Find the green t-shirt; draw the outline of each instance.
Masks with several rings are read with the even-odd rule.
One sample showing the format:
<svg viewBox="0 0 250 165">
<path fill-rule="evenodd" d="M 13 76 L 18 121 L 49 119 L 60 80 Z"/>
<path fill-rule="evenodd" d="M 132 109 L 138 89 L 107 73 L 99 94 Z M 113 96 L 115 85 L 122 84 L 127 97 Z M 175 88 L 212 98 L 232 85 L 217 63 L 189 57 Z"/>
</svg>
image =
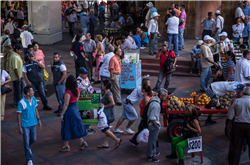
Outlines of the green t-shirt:
<svg viewBox="0 0 250 165">
<path fill-rule="evenodd" d="M 12 80 L 12 81 L 16 81 L 17 79 L 17 78 L 14 72 L 14 69 L 17 69 L 18 70 L 19 78 L 22 78 L 23 76 L 23 71 L 22 73 L 23 67 L 23 62 L 20 55 L 14 52 L 11 55 L 11 56 L 9 60 L 9 73 Z"/>
</svg>

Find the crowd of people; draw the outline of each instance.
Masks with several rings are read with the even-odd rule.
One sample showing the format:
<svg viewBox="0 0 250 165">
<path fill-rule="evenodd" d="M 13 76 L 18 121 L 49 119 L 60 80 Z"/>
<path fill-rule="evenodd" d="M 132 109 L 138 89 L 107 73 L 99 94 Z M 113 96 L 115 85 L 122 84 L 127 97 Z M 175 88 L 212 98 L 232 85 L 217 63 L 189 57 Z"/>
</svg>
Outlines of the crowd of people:
<svg viewBox="0 0 250 165">
<path fill-rule="evenodd" d="M 95 93 L 102 93 L 101 104 L 104 108 L 108 126 L 101 130 L 105 135 L 105 141 L 96 148 L 109 148 L 109 138 L 115 141 L 115 148 L 118 148 L 123 140 L 114 134 L 125 132 L 134 136 L 128 141 L 135 146 L 138 146 L 137 137 L 146 127 L 149 131 L 149 135 L 146 155 L 149 162 L 160 162 L 155 157 L 159 155 L 158 135 L 161 126 L 159 118 L 161 111 L 161 102 L 166 100 L 169 94 L 168 90 L 172 74 L 175 70 L 179 51 L 185 48 L 183 35 L 186 23 L 185 5 L 181 5 L 179 9 L 173 2 L 167 11 L 164 21 L 168 40 L 163 42 L 162 48 L 158 50 L 158 39 L 161 35 L 158 28 L 159 15 L 152 2 L 148 2 L 142 10 L 144 24 L 136 27 L 135 8 L 133 1 L 128 15 L 123 16 L 120 9 L 120 2 L 110 1 L 109 6 L 111 15 L 117 23 L 124 29 L 121 36 L 104 36 L 95 33 L 95 27 L 98 20 L 101 24 L 105 22 L 105 2 L 90 4 L 85 0 L 79 13 L 77 3 L 67 2 L 62 2 L 62 12 L 63 28 L 69 28 L 69 33 L 73 38 L 70 51 L 75 63 L 75 76 L 71 75 L 67 76 L 67 66 L 60 58 L 60 54 L 56 52 L 53 55 L 53 63 L 51 70 L 53 77 L 53 84 L 58 104 L 58 109 L 54 111 L 61 119 L 61 136 L 64 143 L 59 150 L 63 152 L 70 152 L 69 140 L 79 138 L 80 142 L 79 149 L 84 150 L 89 144 L 82 138 L 94 130 L 88 125 L 83 125 L 77 104 L 78 99 L 80 94 Z M 240 151 L 245 139 L 249 140 L 247 131 L 248 125 L 248 105 L 247 98 L 250 93 L 247 87 L 250 82 L 250 52 L 244 44 L 239 45 L 243 57 L 236 62 L 232 41 L 228 37 L 227 32 L 223 31 L 224 20 L 219 10 L 212 12 L 208 12 L 208 18 L 204 18 L 200 23 L 204 25 L 201 40 L 194 46 L 191 52 L 192 67 L 189 74 L 193 74 L 196 64 L 200 80 L 200 90 L 212 97 L 219 96 L 218 92 L 222 88 L 227 88 L 228 83 L 234 83 L 232 92 L 236 90 L 238 99 L 236 99 L 230 108 L 228 116 L 231 125 L 233 119 L 232 135 L 229 154 L 229 164 L 235 164 L 239 163 Z M 20 26 L 24 29 L 20 35 L 21 44 L 16 43 L 13 30 L 11 14 L 7 14 L 7 23 L 4 27 L 4 33 L 1 38 L 1 44 L 3 48 L 3 64 L 1 68 L 1 119 L 4 120 L 5 102 L 8 85 L 12 80 L 13 86 L 13 106 L 17 108 L 18 127 L 19 133 L 23 135 L 26 160 L 31 165 L 33 157 L 30 146 L 36 141 L 36 124 L 42 125 L 37 108 L 37 100 L 34 96 L 37 91 L 43 104 L 43 110 L 53 110 L 48 104 L 46 94 L 45 75 L 46 75 L 44 55 L 38 44 L 27 26 L 23 26 L 20 20 Z M 150 86 L 150 81 L 147 77 L 142 79 L 142 85 L 137 87 L 133 92 L 122 101 L 120 84 L 121 64 L 121 57 L 125 49 L 138 49 L 148 46 L 150 55 L 156 55 L 160 64 L 158 79 L 153 91 Z M 184 164 L 183 148 L 188 146 L 187 138 L 197 137 L 201 131 L 195 105 L 187 105 L 185 109 L 186 115 L 183 126 L 187 134 L 172 139 L 171 148 L 171 154 L 165 158 L 177 158 L 177 151 L 179 156 L 179 165 Z M 243 41 L 249 41 L 250 22 L 248 2 L 243 1 L 235 11 L 235 23 L 232 27 L 233 31 L 233 42 L 239 42 L 243 37 Z M 223 84 L 208 84 L 212 73 L 212 65 L 221 73 L 220 80 Z M 115 120 L 114 105 L 123 106 L 123 112 L 112 132 L 109 125 Z M 135 103 L 139 103 L 141 120 L 136 134 L 131 128 L 132 124 L 139 118 L 134 107 Z M 81 27 L 78 33 L 74 36 L 74 24 L 79 21 Z M 226 61 L 221 67 L 218 63 L 219 59 L 218 53 L 225 57 Z M 124 131 L 118 129 L 125 120 L 129 121 Z M 217 123 L 211 119 L 212 115 L 209 115 L 205 123 L 210 124 Z M 244 113 L 237 112 L 237 106 L 243 106 Z M 92 83 L 101 83 L 101 88 L 92 87 Z M 166 78 L 164 89 L 160 87 L 164 78 Z M 89 9 L 92 4 L 95 11 Z"/>
</svg>

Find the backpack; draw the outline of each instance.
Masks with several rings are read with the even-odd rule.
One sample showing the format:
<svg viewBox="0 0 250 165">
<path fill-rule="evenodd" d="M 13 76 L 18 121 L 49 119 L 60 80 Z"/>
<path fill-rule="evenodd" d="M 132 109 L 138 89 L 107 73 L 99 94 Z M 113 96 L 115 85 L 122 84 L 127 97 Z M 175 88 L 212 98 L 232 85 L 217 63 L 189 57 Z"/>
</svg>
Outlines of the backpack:
<svg viewBox="0 0 250 165">
<path fill-rule="evenodd" d="M 163 65 L 163 73 L 165 74 L 169 74 L 174 72 L 175 70 L 176 69 L 172 67 L 173 63 L 173 60 L 171 58 L 171 54 L 172 50 L 170 50 L 168 56 L 168 57 L 165 61 Z"/>
<path fill-rule="evenodd" d="M 18 30 L 14 24 L 12 24 L 14 28 L 14 33 L 13 34 L 15 38 L 20 38 L 20 34 L 21 34 L 20 30 Z"/>
<path fill-rule="evenodd" d="M 141 123 L 140 123 L 143 128 L 148 128 L 148 111 L 149 105 L 153 102 L 158 102 L 155 100 L 151 101 L 146 105 L 146 107 L 144 109 L 143 113 L 141 117 L 142 118 Z"/>
<path fill-rule="evenodd" d="M 72 12 L 72 8 L 68 8 L 65 12 L 66 16 L 69 16 Z"/>
</svg>

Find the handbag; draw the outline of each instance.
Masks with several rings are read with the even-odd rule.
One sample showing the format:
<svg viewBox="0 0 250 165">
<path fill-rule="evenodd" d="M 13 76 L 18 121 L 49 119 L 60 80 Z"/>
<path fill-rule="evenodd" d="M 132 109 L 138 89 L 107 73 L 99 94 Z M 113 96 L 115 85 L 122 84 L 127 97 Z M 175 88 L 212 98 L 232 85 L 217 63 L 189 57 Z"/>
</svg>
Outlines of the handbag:
<svg viewBox="0 0 250 165">
<path fill-rule="evenodd" d="M 12 92 L 12 90 L 9 85 L 5 84 L 6 85 L 1 85 L 1 94 L 6 94 Z M 2 75 L 2 71 L 4 70 L 1 70 L 1 77 Z"/>
<path fill-rule="evenodd" d="M 44 80 L 47 81 L 48 81 L 49 77 L 49 76 L 48 72 L 44 69 Z"/>
<path fill-rule="evenodd" d="M 101 50 L 98 50 L 98 51 L 96 55 L 97 56 L 102 56 L 102 54 Z"/>
</svg>

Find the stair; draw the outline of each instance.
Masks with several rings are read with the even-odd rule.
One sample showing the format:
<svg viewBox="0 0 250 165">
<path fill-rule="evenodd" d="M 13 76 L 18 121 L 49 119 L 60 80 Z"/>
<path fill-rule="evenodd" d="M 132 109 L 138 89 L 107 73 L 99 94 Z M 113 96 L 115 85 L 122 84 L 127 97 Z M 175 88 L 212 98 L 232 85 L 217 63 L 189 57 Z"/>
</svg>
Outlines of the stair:
<svg viewBox="0 0 250 165">
<path fill-rule="evenodd" d="M 159 72 L 159 59 L 143 58 L 141 58 L 142 64 L 142 76 L 148 75 L 153 76 L 158 76 Z M 173 76 L 177 76 L 194 77 L 200 77 L 197 73 L 199 72 L 196 70 L 192 72 L 194 73 L 190 75 L 189 73 L 191 68 L 191 61 L 178 60 L 176 64 L 176 70 L 173 74 Z M 216 70 L 213 67 L 212 69 L 212 73 L 213 73 L 211 77 L 215 77 Z"/>
</svg>

